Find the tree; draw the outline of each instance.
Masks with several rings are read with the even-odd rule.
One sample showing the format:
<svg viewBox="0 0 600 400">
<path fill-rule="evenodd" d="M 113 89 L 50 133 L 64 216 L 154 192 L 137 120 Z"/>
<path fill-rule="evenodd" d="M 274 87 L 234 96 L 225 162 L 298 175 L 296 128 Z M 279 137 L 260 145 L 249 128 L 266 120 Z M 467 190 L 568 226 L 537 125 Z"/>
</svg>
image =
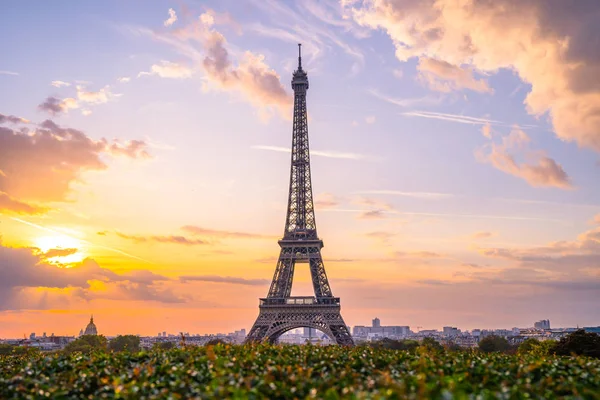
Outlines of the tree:
<svg viewBox="0 0 600 400">
<path fill-rule="evenodd" d="M 224 341 L 220 339 L 211 339 L 204 345 L 208 346 L 221 345 L 225 345 L 228 344 Z"/>
<path fill-rule="evenodd" d="M 554 354 L 563 356 L 574 355 L 581 355 L 596 358 L 600 358 L 600 335 L 594 333 L 586 332 L 582 328 L 560 339 L 550 351 Z"/>
<path fill-rule="evenodd" d="M 100 335 L 83 335 L 74 341 L 67 344 L 63 351 L 68 354 L 75 353 L 73 352 L 89 353 L 93 351 L 102 351 L 106 350 L 107 346 L 107 340 L 104 336 Z"/>
<path fill-rule="evenodd" d="M 548 340 L 540 341 L 535 338 L 529 338 L 519 345 L 517 352 L 520 355 L 532 355 L 544 357 L 549 355 L 557 342 L 553 340 Z"/>
<path fill-rule="evenodd" d="M 427 337 L 422 340 L 420 347 L 430 352 L 439 352 L 444 350 L 444 348 L 439 342 L 432 338 L 428 337 Z"/>
<path fill-rule="evenodd" d="M 117 352 L 125 351 L 134 352 L 140 352 L 140 337 L 133 335 L 120 335 L 113 339 L 109 343 L 109 350 Z"/>
<path fill-rule="evenodd" d="M 153 350 L 160 350 L 164 351 L 165 350 L 169 350 L 175 347 L 175 343 L 171 342 L 157 342 L 153 344 L 152 349 Z"/>
<path fill-rule="evenodd" d="M 511 348 L 511 346 L 506 339 L 500 336 L 492 335 L 485 337 L 479 341 L 479 349 L 485 353 L 500 352 L 508 352 Z"/>
</svg>

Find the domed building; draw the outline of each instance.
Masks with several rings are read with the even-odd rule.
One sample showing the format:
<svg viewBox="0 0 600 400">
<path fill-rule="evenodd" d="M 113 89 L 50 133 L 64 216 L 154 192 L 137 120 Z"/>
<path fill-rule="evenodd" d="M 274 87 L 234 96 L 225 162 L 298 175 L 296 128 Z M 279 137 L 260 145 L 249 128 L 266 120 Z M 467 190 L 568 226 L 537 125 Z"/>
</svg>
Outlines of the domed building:
<svg viewBox="0 0 600 400">
<path fill-rule="evenodd" d="M 93 319 L 93 315 L 92 315 L 89 323 L 85 329 L 84 334 L 85 335 L 97 335 L 97 329 L 95 324 L 94 323 Z"/>
</svg>

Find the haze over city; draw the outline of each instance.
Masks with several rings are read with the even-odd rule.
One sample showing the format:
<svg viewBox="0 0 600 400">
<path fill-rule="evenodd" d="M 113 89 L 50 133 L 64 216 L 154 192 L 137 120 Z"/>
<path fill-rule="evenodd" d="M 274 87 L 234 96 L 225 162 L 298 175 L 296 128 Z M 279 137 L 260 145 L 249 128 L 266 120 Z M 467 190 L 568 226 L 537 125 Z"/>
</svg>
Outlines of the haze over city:
<svg viewBox="0 0 600 400">
<path fill-rule="evenodd" d="M 376 315 L 388 324 L 433 329 L 454 325 L 464 329 L 526 327 L 539 320 L 550 319 L 555 327 L 596 326 L 600 318 L 600 101 L 597 6 L 584 0 L 577 3 L 505 0 L 492 2 L 427 2 L 380 0 L 351 1 L 113 1 L 36 4 L 36 14 L 23 2 L 6 3 L 0 16 L 0 38 L 5 56 L 0 61 L 0 289 L 0 337 L 21 337 L 29 331 L 76 335 L 92 313 L 105 335 L 169 332 L 216 333 L 251 327 L 272 279 L 284 225 L 289 181 L 292 105 L 291 76 L 297 65 L 297 43 L 303 43 L 303 64 L 311 84 L 307 96 L 315 212 L 327 275 L 349 326 L 368 325 Z M 292 295 L 313 295 L 307 265 L 297 266 Z"/>
</svg>

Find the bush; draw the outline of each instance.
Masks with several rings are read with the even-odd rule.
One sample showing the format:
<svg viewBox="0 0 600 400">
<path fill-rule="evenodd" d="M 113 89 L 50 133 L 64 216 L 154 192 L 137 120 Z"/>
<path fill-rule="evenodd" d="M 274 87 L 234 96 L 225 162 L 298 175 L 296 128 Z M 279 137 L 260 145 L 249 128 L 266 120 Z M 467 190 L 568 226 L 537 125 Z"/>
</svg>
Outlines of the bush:
<svg viewBox="0 0 600 400">
<path fill-rule="evenodd" d="M 506 353 L 510 351 L 512 347 L 506 339 L 502 337 L 494 335 L 489 335 L 491 336 L 487 336 L 480 340 L 478 345 L 480 350 L 485 353 L 500 352 Z"/>
<path fill-rule="evenodd" d="M 122 351 L 139 352 L 140 350 L 140 337 L 133 335 L 120 335 L 113 339 L 109 343 L 109 349 L 118 352 Z"/>
<path fill-rule="evenodd" d="M 414 351 L 415 349 L 419 347 L 419 342 L 414 340 L 397 340 L 386 338 L 373 342 L 371 342 L 370 347 L 377 348 L 389 349 L 394 350 Z"/>
<path fill-rule="evenodd" d="M 553 354 L 566 356 L 569 355 L 581 355 L 596 358 L 600 358 L 600 335 L 580 329 L 560 339 L 551 350 Z"/>
<path fill-rule="evenodd" d="M 562 357 L 550 356 L 551 360 L 530 356 L 522 357 L 500 354 L 484 354 L 480 352 L 436 353 L 409 352 L 363 346 L 348 348 L 336 346 L 285 346 L 258 344 L 257 345 L 197 346 L 160 352 L 120 353 L 94 352 L 82 355 L 46 354 L 27 357 L 0 356 L 0 399 L 100 399 L 104 398 L 137 399 L 261 399 L 314 398 L 335 400 L 342 399 L 537 399 L 567 398 L 574 399 L 597 399 L 600 392 L 600 361 L 584 357 Z"/>
<path fill-rule="evenodd" d="M 78 352 L 86 354 L 90 353 L 94 351 L 105 351 L 107 348 L 107 340 L 104 336 L 100 335 L 83 335 L 74 341 L 67 344 L 63 350 L 67 354 Z"/>
</svg>

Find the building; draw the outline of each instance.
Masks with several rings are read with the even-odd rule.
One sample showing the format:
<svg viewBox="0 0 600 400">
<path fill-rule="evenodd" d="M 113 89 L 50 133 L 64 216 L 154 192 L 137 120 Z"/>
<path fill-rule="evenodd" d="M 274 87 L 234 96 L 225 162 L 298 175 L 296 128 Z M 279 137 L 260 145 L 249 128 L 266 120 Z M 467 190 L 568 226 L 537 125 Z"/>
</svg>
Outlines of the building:
<svg viewBox="0 0 600 400">
<path fill-rule="evenodd" d="M 443 327 L 443 334 L 446 336 L 456 336 L 460 334 L 461 332 L 457 327 L 453 327 L 445 326 L 447 327 Z"/>
<path fill-rule="evenodd" d="M 93 314 L 90 319 L 90 321 L 86 328 L 85 327 L 84 335 L 98 335 L 96 326 L 94 323 L 93 318 Z"/>
<path fill-rule="evenodd" d="M 354 326 L 352 333 L 353 337 L 374 338 L 385 338 L 383 337 L 392 338 L 403 338 L 411 334 L 410 327 L 408 326 L 381 326 L 380 319 L 375 317 L 372 321 L 372 326 Z"/>
<path fill-rule="evenodd" d="M 535 329 L 544 330 L 549 330 L 550 328 L 550 321 L 548 320 L 541 320 L 534 323 L 534 327 Z"/>
</svg>

